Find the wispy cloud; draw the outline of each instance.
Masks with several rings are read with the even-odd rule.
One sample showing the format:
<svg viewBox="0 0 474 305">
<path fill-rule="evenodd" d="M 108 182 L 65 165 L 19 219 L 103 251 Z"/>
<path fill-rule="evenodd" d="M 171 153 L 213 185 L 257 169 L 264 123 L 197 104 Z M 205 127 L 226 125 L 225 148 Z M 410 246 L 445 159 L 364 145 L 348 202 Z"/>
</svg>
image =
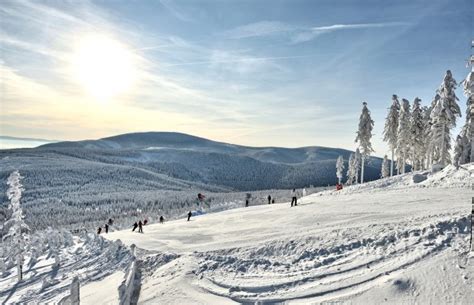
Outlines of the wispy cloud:
<svg viewBox="0 0 474 305">
<path fill-rule="evenodd" d="M 295 27 L 286 23 L 275 21 L 261 21 L 253 23 L 246 24 L 224 32 L 222 36 L 232 39 L 238 39 L 256 37 L 270 36 L 273 35 L 280 34 L 283 32 L 287 32 L 294 31 Z"/>
<path fill-rule="evenodd" d="M 336 24 L 327 26 L 313 27 L 308 30 L 297 33 L 292 38 L 292 42 L 297 43 L 309 41 L 314 39 L 319 36 L 323 34 L 346 30 L 367 29 L 374 28 L 397 27 L 410 25 L 406 22 L 387 22 L 385 23 L 374 23 L 352 24 Z"/>
<path fill-rule="evenodd" d="M 169 0 L 160 0 L 160 3 L 171 13 L 177 18 L 182 21 L 187 22 L 192 22 L 194 19 L 186 13 L 177 5 L 175 1 Z"/>
<path fill-rule="evenodd" d="M 404 26 L 410 25 L 406 22 L 391 22 L 371 23 L 349 24 L 336 24 L 324 26 L 312 27 L 307 27 L 299 25 L 295 25 L 277 21 L 261 21 L 244 25 L 223 32 L 222 36 L 228 39 L 239 39 L 263 37 L 278 36 L 284 36 L 285 38 L 289 38 L 292 43 L 298 43 L 310 41 L 323 34 L 345 30 L 367 29 L 374 28 L 379 28 Z"/>
<path fill-rule="evenodd" d="M 216 50 L 212 56 L 212 59 L 208 60 L 189 62 L 176 63 L 164 64 L 165 67 L 179 66 L 196 65 L 202 65 L 209 64 L 216 65 L 220 64 L 239 63 L 252 65 L 257 64 L 260 62 L 270 61 L 277 60 L 294 59 L 303 58 L 313 57 L 316 55 L 304 55 L 286 56 L 264 57 L 238 56 L 230 54 L 231 53 Z"/>
</svg>

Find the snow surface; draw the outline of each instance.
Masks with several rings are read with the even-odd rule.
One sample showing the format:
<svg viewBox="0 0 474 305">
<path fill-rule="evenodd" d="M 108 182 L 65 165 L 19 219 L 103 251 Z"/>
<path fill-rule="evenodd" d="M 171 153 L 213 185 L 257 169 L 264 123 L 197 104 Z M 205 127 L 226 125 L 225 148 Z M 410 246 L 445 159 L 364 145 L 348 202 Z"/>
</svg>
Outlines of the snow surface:
<svg viewBox="0 0 474 305">
<path fill-rule="evenodd" d="M 30 264 L 29 258 L 25 261 L 23 281 L 18 284 L 17 279 L 16 268 L 12 268 L 5 277 L 0 276 L 0 304 L 56 304 L 70 292 L 70 284 L 75 276 L 79 277 L 80 285 L 81 304 L 118 304 L 118 287 L 123 279 L 124 272 L 127 268 L 131 260 L 131 255 L 128 247 L 124 247 L 120 242 L 112 242 L 92 234 L 81 237 L 76 237 L 73 244 L 64 247 L 58 246 L 59 267 L 54 266 L 55 259 L 49 254 L 41 255 L 35 264 Z"/>
<path fill-rule="evenodd" d="M 470 188 L 474 165 L 469 165 L 458 170 L 451 166 L 419 183 L 413 183 L 412 173 L 345 188 L 341 191 L 328 191 L 301 198 L 297 207 L 290 208 L 289 204 L 265 205 L 236 209 L 193 217 L 189 223 L 184 219 L 144 227 L 144 234 L 122 231 L 113 232 L 106 237 L 120 240 L 126 244 L 136 244 L 138 248 L 139 269 L 141 285 L 138 298 L 138 304 L 186 304 L 277 303 L 284 302 L 304 304 L 326 302 L 338 302 L 345 304 L 470 304 L 474 298 L 472 282 L 472 256 L 467 256 L 471 223 L 470 217 L 472 192 Z"/>
<path fill-rule="evenodd" d="M 24 266 L 24 281 L 17 284 L 15 267 L 10 268 L 0 280 L 0 304 L 54 304 L 66 296 L 73 277 L 79 276 L 81 304 L 119 304 L 119 288 L 133 259 L 130 249 L 123 245 L 137 244 L 137 269 L 135 280 L 137 289 L 132 296 L 133 303 L 144 304 L 276 304 L 284 302 L 294 304 L 471 304 L 474 297 L 472 286 L 473 252 L 469 253 L 470 214 L 472 193 L 470 189 L 474 164 L 459 169 L 449 167 L 433 175 L 421 172 L 427 179 L 419 183 L 413 182 L 413 173 L 348 187 L 341 191 L 325 191 L 301 198 L 297 207 L 290 207 L 289 203 L 253 206 L 194 216 L 188 223 L 185 219 L 144 226 L 144 234 L 128 231 L 117 231 L 102 235 L 110 240 L 91 234 L 76 236 L 72 242 L 66 242 L 55 248 L 44 232 L 42 247 L 49 250 L 34 263 L 27 257 Z M 59 257 L 59 267 L 54 267 L 54 260 L 51 250 L 57 250 Z"/>
</svg>

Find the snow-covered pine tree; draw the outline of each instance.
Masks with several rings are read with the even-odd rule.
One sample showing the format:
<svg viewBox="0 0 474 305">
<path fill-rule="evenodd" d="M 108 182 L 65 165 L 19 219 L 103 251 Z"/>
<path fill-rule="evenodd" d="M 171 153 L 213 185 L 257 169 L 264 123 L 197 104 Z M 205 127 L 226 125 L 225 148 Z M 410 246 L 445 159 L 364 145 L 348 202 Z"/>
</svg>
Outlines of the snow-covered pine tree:
<svg viewBox="0 0 474 305">
<path fill-rule="evenodd" d="M 466 107 L 466 118 L 465 123 L 461 131 L 456 140 L 455 151 L 453 160 L 455 165 L 458 166 L 465 163 L 474 162 L 474 143 L 473 139 L 474 135 L 474 119 L 473 121 L 474 114 L 474 54 L 471 59 L 471 71 L 463 82 L 464 93 L 467 97 Z"/>
<path fill-rule="evenodd" d="M 449 151 L 451 149 L 451 145 L 450 140 L 451 140 L 449 124 L 449 109 L 443 101 L 440 98 L 431 112 L 431 146 L 432 144 L 431 152 L 431 164 L 439 163 L 443 166 L 448 163 L 450 158 Z"/>
<path fill-rule="evenodd" d="M 423 153 L 424 151 L 423 160 L 423 168 L 425 169 L 429 167 L 430 158 L 431 134 L 431 121 L 430 116 L 432 108 L 427 106 L 423 106 L 422 108 L 423 116 Z"/>
<path fill-rule="evenodd" d="M 398 129 L 397 144 L 397 164 L 398 168 L 401 173 L 405 173 L 406 162 L 409 156 L 411 139 L 410 105 L 409 101 L 403 98 L 400 110 L 399 123 Z"/>
<path fill-rule="evenodd" d="M 390 108 L 389 112 L 386 118 L 385 125 L 383 133 L 383 140 L 388 143 L 391 150 L 390 176 L 393 176 L 395 150 L 397 146 L 397 141 L 399 118 L 400 104 L 398 100 L 398 96 L 394 94 L 392 97 L 392 104 Z"/>
<path fill-rule="evenodd" d="M 425 119 L 426 126 L 428 129 L 426 132 L 428 137 L 427 140 L 426 146 L 427 152 L 427 168 L 428 168 L 433 164 L 433 160 L 435 160 L 437 155 L 439 155 L 440 154 L 436 151 L 437 147 L 434 144 L 433 140 L 434 136 L 434 121 L 432 115 L 433 110 L 437 104 L 440 99 L 440 98 L 439 94 L 436 94 L 433 99 L 430 106 L 425 114 Z M 427 119 L 426 117 L 427 115 L 428 117 Z"/>
<path fill-rule="evenodd" d="M 341 180 L 343 177 L 343 172 L 345 168 L 344 163 L 343 156 L 341 155 L 337 158 L 336 165 L 336 175 L 338 179 L 338 183 L 341 184 Z"/>
<path fill-rule="evenodd" d="M 467 136 L 468 133 L 467 126 L 465 125 L 456 139 L 455 144 L 453 160 L 453 164 L 457 167 L 461 165 L 469 162 L 470 154 L 470 142 Z"/>
<path fill-rule="evenodd" d="M 438 91 L 440 97 L 431 113 L 432 127 L 432 140 L 434 148 L 433 162 L 437 162 L 443 167 L 451 161 L 449 151 L 451 147 L 450 143 L 451 139 L 450 131 L 456 124 L 456 117 L 461 117 L 461 112 L 457 101 L 458 99 L 455 94 L 455 89 L 457 84 L 452 75 L 450 70 L 448 70 Z"/>
<path fill-rule="evenodd" d="M 349 159 L 348 163 L 347 178 L 346 184 L 351 185 L 356 181 L 357 173 L 357 169 L 356 158 L 354 153 L 351 153 Z"/>
<path fill-rule="evenodd" d="M 22 186 L 20 182 L 21 177 L 18 171 L 14 171 L 8 178 L 7 183 L 9 187 L 6 193 L 10 203 L 9 208 L 12 212 L 10 219 L 5 222 L 5 228 L 8 228 L 8 232 L 4 239 L 11 242 L 11 251 L 10 255 L 14 256 L 17 265 L 18 281 L 22 281 L 22 268 L 24 260 L 24 254 L 26 239 L 26 233 L 30 229 L 24 221 L 24 217 L 20 202 L 22 191 Z"/>
<path fill-rule="evenodd" d="M 358 142 L 361 150 L 361 183 L 365 182 L 364 181 L 364 173 L 365 161 L 370 155 L 374 151 L 371 144 L 372 130 L 373 130 L 374 122 L 371 118 L 370 112 L 367 107 L 367 103 L 363 102 L 362 112 L 360 116 L 359 125 L 355 142 Z"/>
<path fill-rule="evenodd" d="M 359 173 L 362 157 L 359 148 L 357 148 L 354 155 L 354 160 L 355 178 L 355 182 L 356 184 L 359 183 Z"/>
<path fill-rule="evenodd" d="M 469 132 L 467 136 L 470 142 L 470 155 L 469 162 L 474 162 L 474 55 L 471 55 L 470 63 L 471 67 L 471 71 L 466 78 L 463 83 L 464 94 L 468 97 L 467 102 L 469 114 Z"/>
<path fill-rule="evenodd" d="M 381 173 L 381 178 L 386 178 L 390 176 L 389 166 L 388 162 L 388 158 L 387 155 L 384 155 L 384 158 L 382 162 Z"/>
<path fill-rule="evenodd" d="M 425 153 L 424 148 L 425 141 L 424 140 L 424 121 L 423 112 L 420 106 L 420 101 L 421 101 L 418 97 L 414 99 L 412 111 L 410 129 L 411 127 L 411 139 L 410 143 L 411 149 L 411 155 L 413 170 L 419 170 L 423 168 L 423 161 Z"/>
</svg>

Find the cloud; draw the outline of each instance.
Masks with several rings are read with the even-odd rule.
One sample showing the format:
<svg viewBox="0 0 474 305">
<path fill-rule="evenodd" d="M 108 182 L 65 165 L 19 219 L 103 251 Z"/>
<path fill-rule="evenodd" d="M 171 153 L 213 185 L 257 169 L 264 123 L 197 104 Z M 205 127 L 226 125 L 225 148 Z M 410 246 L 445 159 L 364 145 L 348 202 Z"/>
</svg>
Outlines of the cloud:
<svg viewBox="0 0 474 305">
<path fill-rule="evenodd" d="M 185 22 L 192 22 L 194 19 L 187 14 L 180 8 L 178 7 L 174 1 L 170 0 L 160 0 L 160 3 L 170 12 L 178 19 Z"/>
<path fill-rule="evenodd" d="M 314 39 L 319 36 L 323 34 L 339 31 L 346 30 L 364 29 L 375 28 L 380 28 L 391 27 L 404 26 L 409 25 L 409 23 L 403 22 L 387 22 L 385 23 L 374 23 L 352 24 L 337 24 L 326 26 L 314 27 L 304 31 L 295 34 L 292 38 L 292 43 L 299 43 L 309 41 Z"/>
<path fill-rule="evenodd" d="M 377 28 L 405 26 L 410 24 L 406 22 L 393 22 L 371 23 L 349 24 L 337 24 L 325 26 L 313 27 L 309 27 L 294 25 L 277 21 L 261 21 L 239 26 L 233 29 L 222 32 L 222 36 L 228 39 L 241 39 L 261 37 L 280 36 L 286 36 L 285 38 L 289 37 L 292 43 L 298 43 L 310 41 L 323 34 L 339 31 L 346 30 Z"/>
<path fill-rule="evenodd" d="M 296 30 L 294 27 L 288 24 L 276 21 L 259 21 L 261 22 L 252 23 L 245 25 L 236 27 L 236 28 L 226 31 L 222 34 L 227 38 L 234 39 L 238 39 L 256 37 L 260 37 L 274 35 L 279 34 L 283 32 L 288 32 Z"/>
</svg>

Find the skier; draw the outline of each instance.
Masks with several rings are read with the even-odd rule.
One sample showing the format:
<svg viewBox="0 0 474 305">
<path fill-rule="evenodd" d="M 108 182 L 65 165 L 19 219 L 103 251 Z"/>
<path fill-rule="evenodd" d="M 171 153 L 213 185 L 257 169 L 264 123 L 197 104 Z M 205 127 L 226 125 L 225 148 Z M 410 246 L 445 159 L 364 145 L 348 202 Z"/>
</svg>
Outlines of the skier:
<svg viewBox="0 0 474 305">
<path fill-rule="evenodd" d="M 198 199 L 200 202 L 204 201 L 205 197 L 203 194 L 199 193 L 198 193 L 197 197 L 198 195 Z"/>
<path fill-rule="evenodd" d="M 275 203 L 275 199 L 273 198 L 272 200 L 272 204 L 274 204 Z"/>
<path fill-rule="evenodd" d="M 113 225 L 113 220 L 111 217 L 108 221 L 108 225 L 110 226 Z"/>
<path fill-rule="evenodd" d="M 249 199 L 246 199 L 245 206 L 246 207 L 250 206 L 249 205 Z"/>
<path fill-rule="evenodd" d="M 97 231 L 97 234 L 100 235 L 102 230 L 102 227 L 99 227 Z"/>
<path fill-rule="evenodd" d="M 271 197 L 269 194 L 267 198 L 268 200 L 268 204 L 271 204 Z"/>
<path fill-rule="evenodd" d="M 162 216 L 160 216 L 159 221 L 162 225 L 164 222 L 164 217 Z"/>
<path fill-rule="evenodd" d="M 293 189 L 292 192 L 292 196 L 291 207 L 293 207 L 293 202 L 296 207 L 297 205 L 297 193 L 296 189 Z"/>
<path fill-rule="evenodd" d="M 105 227 L 105 232 L 107 235 L 109 228 L 109 226 L 106 222 Z"/>
<path fill-rule="evenodd" d="M 132 232 L 133 232 L 137 229 L 138 225 L 136 221 L 133 225 L 133 227 Z"/>
<path fill-rule="evenodd" d="M 139 231 L 137 232 L 142 233 L 143 233 L 143 227 L 142 229 L 143 225 L 143 224 L 141 220 L 138 222 L 138 225 Z"/>
<path fill-rule="evenodd" d="M 145 225 L 149 222 L 148 221 L 146 218 L 143 223 L 143 225 Z"/>
<path fill-rule="evenodd" d="M 187 221 L 190 221 L 191 215 L 192 217 L 192 213 L 190 210 L 189 213 L 186 215 L 188 216 Z"/>
</svg>

